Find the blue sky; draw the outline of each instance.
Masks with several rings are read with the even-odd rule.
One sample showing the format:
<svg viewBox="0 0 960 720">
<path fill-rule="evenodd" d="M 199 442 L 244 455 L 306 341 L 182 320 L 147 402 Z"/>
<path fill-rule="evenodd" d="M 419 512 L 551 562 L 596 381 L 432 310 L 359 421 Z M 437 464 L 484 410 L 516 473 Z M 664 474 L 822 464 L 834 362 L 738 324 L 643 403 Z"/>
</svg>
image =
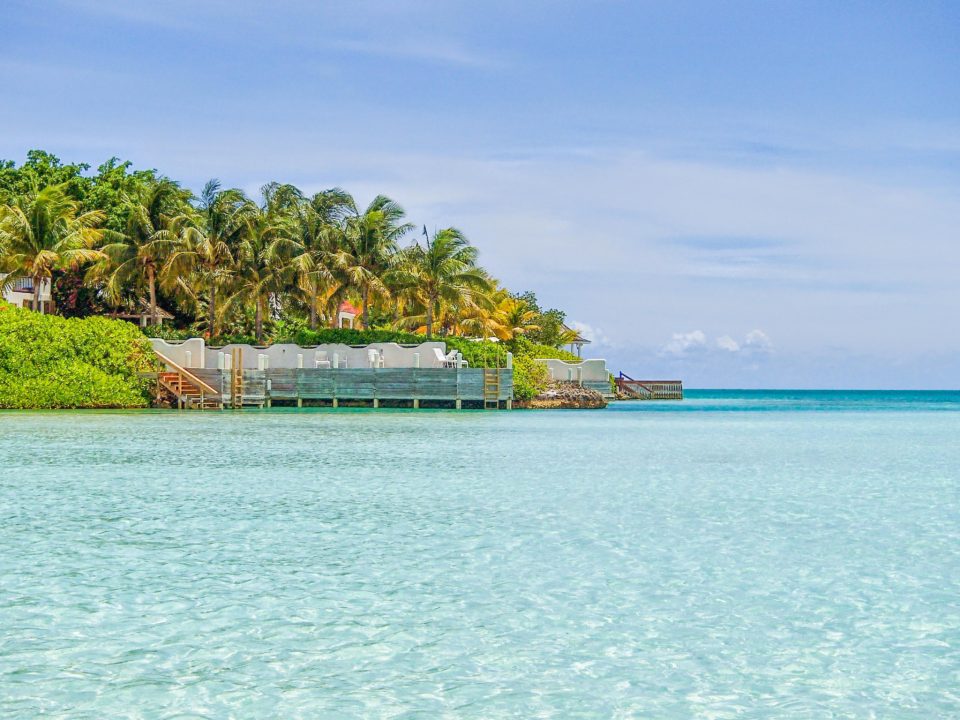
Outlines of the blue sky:
<svg viewBox="0 0 960 720">
<path fill-rule="evenodd" d="M 611 1 L 271 3 L 85 0 L 40 3 L 5 0 L 0 49 L 0 157 L 22 161 L 28 149 L 41 146 L 70 161 L 100 162 L 113 155 L 162 171 L 195 189 L 211 176 L 253 192 L 267 180 L 291 181 L 310 191 L 341 184 L 365 202 L 381 191 L 401 201 L 417 224 L 460 227 L 481 249 L 483 262 L 509 287 L 535 290 L 546 304 L 560 306 L 595 339 L 590 351 L 633 376 L 679 376 L 692 386 L 775 387 L 960 387 L 960 4 L 953 2 L 637 2 Z"/>
</svg>

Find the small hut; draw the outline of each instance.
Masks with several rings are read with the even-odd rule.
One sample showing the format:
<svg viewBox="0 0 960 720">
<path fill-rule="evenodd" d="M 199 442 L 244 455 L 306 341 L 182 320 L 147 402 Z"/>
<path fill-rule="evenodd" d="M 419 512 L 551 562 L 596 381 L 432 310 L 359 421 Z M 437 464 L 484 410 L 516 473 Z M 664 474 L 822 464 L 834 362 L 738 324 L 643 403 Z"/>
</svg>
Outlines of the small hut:
<svg viewBox="0 0 960 720">
<path fill-rule="evenodd" d="M 345 322 L 348 323 L 348 327 L 353 330 L 354 326 L 354 321 L 362 312 L 348 301 L 344 301 L 340 303 L 338 310 L 338 327 L 341 328 L 345 327 Z"/>
<path fill-rule="evenodd" d="M 141 298 L 137 303 L 122 307 L 106 314 L 107 317 L 123 319 L 138 323 L 140 327 L 147 327 L 153 324 L 149 303 Z M 164 321 L 168 321 L 174 319 L 173 315 L 157 305 L 156 312 L 158 323 L 156 324 L 162 325 Z"/>
<path fill-rule="evenodd" d="M 576 330 L 567 326 L 564 323 L 563 329 L 571 338 L 568 343 L 570 352 L 575 354 L 579 357 L 582 357 L 582 349 L 583 345 L 592 343 L 591 341 L 585 338 Z"/>
</svg>

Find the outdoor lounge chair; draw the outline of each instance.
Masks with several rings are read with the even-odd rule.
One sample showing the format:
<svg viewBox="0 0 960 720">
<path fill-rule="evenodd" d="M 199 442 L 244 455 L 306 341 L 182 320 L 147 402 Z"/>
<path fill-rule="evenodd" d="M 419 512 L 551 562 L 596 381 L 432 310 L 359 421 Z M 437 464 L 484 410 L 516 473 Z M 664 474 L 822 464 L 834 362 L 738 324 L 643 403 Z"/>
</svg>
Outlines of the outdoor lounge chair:
<svg viewBox="0 0 960 720">
<path fill-rule="evenodd" d="M 458 360 L 458 350 L 452 350 L 445 356 L 445 360 L 449 363 L 448 367 L 456 368 L 457 367 L 469 367 L 469 363 L 461 358 Z"/>
<path fill-rule="evenodd" d="M 331 368 L 331 363 L 328 357 L 328 353 L 325 351 L 316 351 L 315 366 L 317 369 L 321 368 L 327 369 Z"/>
<path fill-rule="evenodd" d="M 367 348 L 367 355 L 369 367 L 374 368 L 384 368 L 384 360 L 380 351 L 374 348 Z"/>
<path fill-rule="evenodd" d="M 434 363 L 434 367 L 439 368 L 456 368 L 456 352 L 455 350 L 445 356 L 439 348 L 434 347 L 433 351 L 435 359 Z"/>
<path fill-rule="evenodd" d="M 454 367 L 458 367 L 458 366 L 462 368 L 469 367 L 469 362 L 460 357 L 458 361 L 458 351 L 451 351 L 447 356 L 448 359 L 452 361 Z"/>
</svg>

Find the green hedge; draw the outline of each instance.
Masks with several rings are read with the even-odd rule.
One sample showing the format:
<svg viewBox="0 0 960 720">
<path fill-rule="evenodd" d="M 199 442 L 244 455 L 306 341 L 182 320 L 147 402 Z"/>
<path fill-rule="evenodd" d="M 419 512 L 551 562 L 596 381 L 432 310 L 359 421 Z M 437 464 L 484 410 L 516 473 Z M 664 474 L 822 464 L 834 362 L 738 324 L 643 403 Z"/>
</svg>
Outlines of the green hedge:
<svg viewBox="0 0 960 720">
<path fill-rule="evenodd" d="M 155 326 L 147 326 L 142 328 L 142 332 L 149 338 L 158 338 L 173 342 L 182 341 L 197 337 L 203 334 L 191 328 L 178 329 L 169 324 Z"/>
<path fill-rule="evenodd" d="M 279 335 L 272 341 L 276 343 L 290 342 L 303 346 L 329 344 L 366 345 L 372 343 L 395 342 L 399 344 L 418 344 L 426 341 L 426 337 L 422 335 L 379 329 L 362 330 L 345 328 L 322 328 L 317 330 L 299 329 L 294 332 L 283 337 Z"/>
<path fill-rule="evenodd" d="M 445 342 L 449 351 L 458 350 L 471 367 L 504 367 L 506 363 L 506 355 L 507 349 L 500 343 L 495 343 L 487 341 L 478 341 L 470 340 L 459 337 L 445 337 L 436 339 Z"/>
<path fill-rule="evenodd" d="M 530 400 L 546 390 L 549 382 L 549 373 L 545 364 L 537 362 L 533 357 L 522 355 L 514 357 L 514 399 L 519 400 Z"/>
<path fill-rule="evenodd" d="M 511 347 L 514 353 L 519 356 L 522 355 L 542 359 L 556 359 L 576 363 L 582 361 L 576 355 L 568 351 L 547 345 L 533 343 L 525 337 L 520 336 L 511 341 Z"/>
<path fill-rule="evenodd" d="M 551 347 L 546 345 L 534 344 L 527 353 L 533 357 L 541 359 L 556 359 L 568 362 L 575 363 L 581 362 L 581 358 L 570 352 L 565 350 Z"/>
<path fill-rule="evenodd" d="M 255 336 L 242 334 L 222 335 L 212 338 L 207 338 L 203 332 L 189 328 L 183 329 L 175 328 L 169 325 L 161 325 L 159 326 L 147 326 L 141 329 L 145 336 L 149 338 L 158 338 L 173 342 L 178 342 L 198 337 L 204 337 L 209 346 L 221 346 L 231 344 L 249 344 L 258 345 Z"/>
<path fill-rule="evenodd" d="M 149 401 L 148 384 L 139 378 L 138 372 L 155 369 L 151 347 L 136 326 L 124 321 L 97 317 L 70 319 L 36 313 L 0 304 L 0 408 L 125 408 L 146 406 Z"/>
</svg>

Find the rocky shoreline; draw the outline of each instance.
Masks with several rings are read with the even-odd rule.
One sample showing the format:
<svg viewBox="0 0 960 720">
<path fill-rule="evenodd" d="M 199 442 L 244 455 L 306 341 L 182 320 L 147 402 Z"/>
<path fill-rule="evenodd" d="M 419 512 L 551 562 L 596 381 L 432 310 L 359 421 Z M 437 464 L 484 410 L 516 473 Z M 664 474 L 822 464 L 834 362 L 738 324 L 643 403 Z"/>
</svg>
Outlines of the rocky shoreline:
<svg viewBox="0 0 960 720">
<path fill-rule="evenodd" d="M 576 382 L 564 381 L 555 381 L 550 383 L 545 391 L 531 400 L 525 401 L 516 401 L 513 406 L 517 408 L 540 409 L 600 409 L 606 407 L 607 402 L 598 391 L 578 385 Z"/>
</svg>

